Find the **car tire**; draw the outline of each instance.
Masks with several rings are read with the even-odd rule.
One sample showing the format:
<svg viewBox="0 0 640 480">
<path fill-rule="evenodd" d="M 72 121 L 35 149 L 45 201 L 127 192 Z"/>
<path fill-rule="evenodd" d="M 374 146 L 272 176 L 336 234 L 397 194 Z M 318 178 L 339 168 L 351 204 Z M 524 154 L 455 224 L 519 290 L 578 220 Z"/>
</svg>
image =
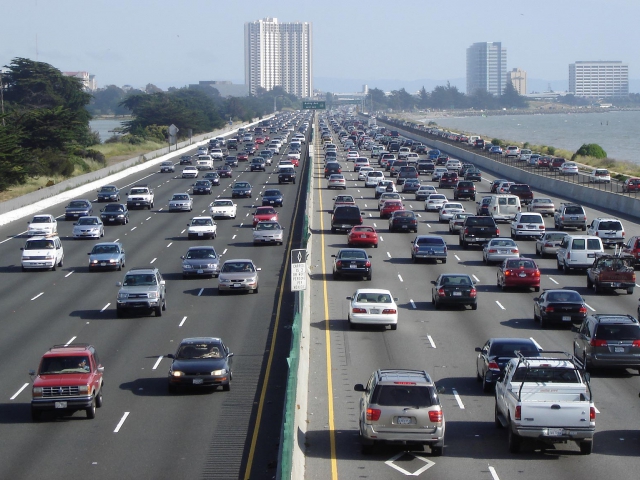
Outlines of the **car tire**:
<svg viewBox="0 0 640 480">
<path fill-rule="evenodd" d="M 445 258 L 446 259 L 442 259 L 442 264 L 446 264 L 447 263 L 447 259 Z"/>
<path fill-rule="evenodd" d="M 557 260 L 557 270 L 560 271 L 563 269 L 562 266 L 562 265 L 558 259 Z"/>
<path fill-rule="evenodd" d="M 509 453 L 516 454 L 520 452 L 520 448 L 522 443 L 522 439 L 514 432 L 511 423 L 509 423 L 508 430 L 508 443 Z"/>
<path fill-rule="evenodd" d="M 634 292 L 634 288 L 632 287 L 628 287 L 630 288 L 627 288 L 626 292 L 628 295 L 632 295 Z"/>
<path fill-rule="evenodd" d="M 94 419 L 96 414 L 96 399 L 97 398 L 93 397 L 91 402 L 91 406 L 85 409 L 87 419 Z"/>
<path fill-rule="evenodd" d="M 431 446 L 431 452 L 432 456 L 434 456 L 438 457 L 443 455 L 443 451 L 444 447 L 442 446 Z"/>
<path fill-rule="evenodd" d="M 540 286 L 536 286 L 535 288 L 534 286 L 534 291 L 537 292 L 541 291 L 540 290 Z"/>
<path fill-rule="evenodd" d="M 502 424 L 499 419 L 499 417 L 497 403 L 496 403 L 494 407 L 494 422 L 497 429 L 502 429 L 504 428 Z"/>
<path fill-rule="evenodd" d="M 222 389 L 224 391 L 228 391 L 226 392 L 230 391 L 230 384 L 228 383 L 224 385 L 223 384 Z"/>
<path fill-rule="evenodd" d="M 548 321 L 546 320 L 545 319 L 543 315 L 540 315 L 539 320 L 541 330 L 542 329 L 546 329 L 548 326 Z"/>
<path fill-rule="evenodd" d="M 156 317 L 161 317 L 162 315 L 162 307 L 158 306 L 159 307 L 155 307 L 154 312 Z"/>
<path fill-rule="evenodd" d="M 103 406 L 103 402 L 102 385 L 100 391 L 98 394 L 96 398 L 96 406 L 97 408 L 101 408 Z"/>
<path fill-rule="evenodd" d="M 587 289 L 589 289 L 593 288 L 593 283 L 589 275 L 587 275 Z"/>
<path fill-rule="evenodd" d="M 473 310 L 477 310 L 478 307 L 477 302 L 473 304 L 471 304 L 471 309 Z"/>
<path fill-rule="evenodd" d="M 592 453 L 593 447 L 593 441 L 581 441 L 583 442 L 579 442 L 580 454 L 583 455 L 589 455 Z"/>
<path fill-rule="evenodd" d="M 482 378 L 482 384 L 483 392 L 487 393 L 491 391 L 492 387 L 492 384 L 489 382 L 487 382 L 487 377 L 486 372 Z"/>
</svg>

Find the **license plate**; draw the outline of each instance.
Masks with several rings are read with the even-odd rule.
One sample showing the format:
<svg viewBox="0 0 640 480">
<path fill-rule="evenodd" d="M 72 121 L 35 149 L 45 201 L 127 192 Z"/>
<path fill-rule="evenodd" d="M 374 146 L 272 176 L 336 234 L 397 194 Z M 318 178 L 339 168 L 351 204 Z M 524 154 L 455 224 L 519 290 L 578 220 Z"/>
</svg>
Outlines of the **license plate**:
<svg viewBox="0 0 640 480">
<path fill-rule="evenodd" d="M 381 310 L 379 309 L 370 309 L 370 314 L 380 314 Z"/>
<path fill-rule="evenodd" d="M 508 250 L 499 250 L 500 255 L 501 254 L 505 254 L 508 253 Z"/>
<path fill-rule="evenodd" d="M 202 269 L 198 269 L 197 272 L 199 274 L 203 274 L 203 270 Z"/>
<path fill-rule="evenodd" d="M 234 283 L 233 286 L 235 288 L 239 288 L 243 285 L 239 283 Z"/>
<path fill-rule="evenodd" d="M 141 204 L 140 203 L 136 203 L 136 206 L 140 206 Z"/>
<path fill-rule="evenodd" d="M 273 201 L 268 202 L 272 204 L 275 202 Z"/>
<path fill-rule="evenodd" d="M 106 263 L 105 262 L 101 262 L 100 265 L 101 266 L 106 266 Z"/>
<path fill-rule="evenodd" d="M 63 409 L 67 408 L 67 402 L 65 401 L 56 401 L 54 405 L 55 408 L 58 409 Z"/>
<path fill-rule="evenodd" d="M 402 225 L 403 230 L 404 229 L 408 228 L 408 226 L 406 225 Z"/>
<path fill-rule="evenodd" d="M 616 288 L 621 288 L 621 284 L 619 283 L 613 283 L 613 287 Z"/>
<path fill-rule="evenodd" d="M 366 234 L 362 234 L 361 233 L 360 238 L 366 238 Z"/>
<path fill-rule="evenodd" d="M 353 269 L 357 268 L 357 264 L 350 264 L 349 268 Z"/>
<path fill-rule="evenodd" d="M 571 217 L 571 220 L 578 220 L 578 218 L 576 215 L 575 217 Z"/>
<path fill-rule="evenodd" d="M 456 291 L 455 291 L 451 294 L 454 296 L 462 296 L 462 292 Z"/>
<path fill-rule="evenodd" d="M 407 425 L 411 424 L 411 417 L 398 417 L 397 419 L 397 423 L 401 425 Z"/>
<path fill-rule="evenodd" d="M 523 278 L 527 276 L 526 273 L 521 273 L 520 272 L 519 277 L 522 277 Z"/>
<path fill-rule="evenodd" d="M 563 429 L 561 428 L 555 428 L 553 429 L 548 429 L 548 433 L 547 431 L 548 436 L 562 436 L 563 434 Z"/>
<path fill-rule="evenodd" d="M 203 379 L 197 378 L 192 380 L 194 385 L 199 385 L 203 383 Z"/>
<path fill-rule="evenodd" d="M 614 347 L 614 353 L 624 353 L 625 350 L 624 347 Z"/>
<path fill-rule="evenodd" d="M 562 321 L 571 321 L 571 316 L 562 316 Z"/>
</svg>

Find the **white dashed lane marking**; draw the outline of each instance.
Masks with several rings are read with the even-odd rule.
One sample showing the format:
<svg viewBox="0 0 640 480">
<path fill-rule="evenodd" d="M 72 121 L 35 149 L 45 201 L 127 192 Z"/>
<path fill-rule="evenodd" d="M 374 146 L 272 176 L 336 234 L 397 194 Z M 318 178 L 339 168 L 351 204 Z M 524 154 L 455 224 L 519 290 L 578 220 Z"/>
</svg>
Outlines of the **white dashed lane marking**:
<svg viewBox="0 0 640 480">
<path fill-rule="evenodd" d="M 496 299 L 496 303 L 502 310 L 506 310 L 504 306 L 498 301 Z"/>
<path fill-rule="evenodd" d="M 114 431 L 114 433 L 118 433 L 123 425 L 128 416 L 129 416 L 130 412 L 124 412 L 124 414 L 120 421 L 117 425 Z"/>
<path fill-rule="evenodd" d="M 42 292 L 40 293 L 34 297 L 30 299 L 32 300 L 31 301 L 35 300 L 44 294 L 44 292 Z"/>
<path fill-rule="evenodd" d="M 427 337 L 432 348 L 436 349 L 437 348 L 435 343 L 432 338 L 431 335 L 428 335 Z"/>
<path fill-rule="evenodd" d="M 110 303 L 107 303 L 100 311 L 101 313 L 105 311 L 110 305 Z"/>
<path fill-rule="evenodd" d="M 551 277 L 549 277 L 550 280 L 557 285 L 559 284 L 556 280 Z"/>
<path fill-rule="evenodd" d="M 179 325 L 179 327 L 182 327 L 185 322 L 187 318 L 187 316 L 184 316 L 181 321 Z"/>
<path fill-rule="evenodd" d="M 159 357 L 152 368 L 152 370 L 156 370 L 160 363 L 163 358 L 163 356 L 159 356 Z"/>
<path fill-rule="evenodd" d="M 10 400 L 14 400 L 26 387 L 30 385 L 30 383 L 25 383 L 11 398 L 10 396 Z"/>
<path fill-rule="evenodd" d="M 417 309 L 416 304 L 415 304 L 413 299 L 410 299 L 410 303 L 413 309 Z"/>
</svg>

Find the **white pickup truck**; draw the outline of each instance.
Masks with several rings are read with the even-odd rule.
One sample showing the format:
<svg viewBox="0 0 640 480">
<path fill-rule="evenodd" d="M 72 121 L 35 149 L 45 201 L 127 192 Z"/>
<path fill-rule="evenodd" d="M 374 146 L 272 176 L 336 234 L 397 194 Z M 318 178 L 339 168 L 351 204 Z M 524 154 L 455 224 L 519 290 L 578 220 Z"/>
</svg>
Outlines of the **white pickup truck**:
<svg viewBox="0 0 640 480">
<path fill-rule="evenodd" d="M 510 360 L 496 384 L 495 424 L 497 428 L 506 428 L 508 432 L 508 445 L 511 453 L 518 453 L 524 440 L 529 439 L 545 445 L 575 441 L 579 447 L 581 454 L 586 455 L 592 453 L 596 411 L 589 382 L 589 375 L 582 369 L 582 365 L 572 355 L 562 352 L 547 352 L 540 357 L 527 358 L 521 354 Z"/>
</svg>

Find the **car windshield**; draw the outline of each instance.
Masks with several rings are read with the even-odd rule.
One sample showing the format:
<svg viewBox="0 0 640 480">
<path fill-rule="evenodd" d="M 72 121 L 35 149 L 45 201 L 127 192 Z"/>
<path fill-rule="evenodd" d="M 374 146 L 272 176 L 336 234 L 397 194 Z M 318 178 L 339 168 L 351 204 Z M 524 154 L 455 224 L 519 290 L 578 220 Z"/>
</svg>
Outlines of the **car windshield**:
<svg viewBox="0 0 640 480">
<path fill-rule="evenodd" d="M 595 336 L 595 338 L 603 340 L 636 340 L 640 339 L 640 327 L 634 324 L 609 324 L 611 325 L 600 324 L 597 329 Z"/>
<path fill-rule="evenodd" d="M 135 188 L 130 191 L 130 194 L 134 195 L 139 194 L 146 194 L 148 190 L 140 188 L 136 189 Z M 188 167 L 184 169 L 187 170 L 189 167 Z M 190 167 L 192 168 L 194 168 L 195 167 Z"/>
<path fill-rule="evenodd" d="M 173 195 L 173 200 L 187 200 L 189 198 L 188 195 L 184 194 Z"/>
<path fill-rule="evenodd" d="M 226 200 L 218 200 L 214 202 L 213 206 L 221 207 L 222 206 L 231 206 L 233 205 L 232 201 Z"/>
<path fill-rule="evenodd" d="M 35 217 L 34 217 L 31 223 L 52 223 L 51 220 L 51 218 L 47 216 L 37 216 Z"/>
<path fill-rule="evenodd" d="M 342 260 L 362 260 L 367 259 L 367 255 L 366 252 L 354 250 L 348 250 L 344 251 L 340 251 L 338 258 Z"/>
<path fill-rule="evenodd" d="M 24 250 L 34 250 L 53 249 L 55 248 L 53 240 L 43 239 L 35 239 L 27 241 Z"/>
<path fill-rule="evenodd" d="M 123 284 L 125 286 L 148 286 L 157 284 L 155 275 L 151 274 L 129 274 L 125 276 Z"/>
<path fill-rule="evenodd" d="M 581 383 L 581 380 L 576 370 L 568 368 L 547 367 L 529 368 L 523 366 L 518 368 L 512 377 L 511 381 L 514 382 L 523 382 L 521 381 L 540 383 Z"/>
<path fill-rule="evenodd" d="M 267 207 L 265 208 L 258 208 L 255 213 L 255 215 L 275 214 L 276 213 L 277 213 L 275 209 L 272 207 Z"/>
<path fill-rule="evenodd" d="M 235 188 L 250 188 L 250 185 L 247 183 L 236 183 L 234 187 Z"/>
<path fill-rule="evenodd" d="M 567 234 L 561 233 L 553 232 L 545 235 L 544 239 L 547 241 L 561 241 L 566 235 Z"/>
<path fill-rule="evenodd" d="M 355 226 L 357 227 L 353 227 L 353 231 L 356 232 L 374 232 L 374 231 L 373 227 L 363 226 Z"/>
<path fill-rule="evenodd" d="M 66 356 L 62 357 L 46 357 L 42 359 L 42 361 L 39 372 L 40 375 L 53 374 L 80 373 L 86 373 L 90 371 L 90 360 L 88 356 Z"/>
<path fill-rule="evenodd" d="M 209 186 L 209 182 L 207 181 L 197 181 L 195 185 L 195 186 L 202 187 L 207 187 Z"/>
<path fill-rule="evenodd" d="M 256 230 L 280 230 L 281 228 L 279 224 L 275 222 L 259 222 L 256 227 Z"/>
<path fill-rule="evenodd" d="M 558 292 L 549 292 L 546 297 L 548 302 L 562 302 L 579 303 L 583 303 L 583 299 L 577 292 L 569 291 L 562 291 Z"/>
<path fill-rule="evenodd" d="M 584 209 L 583 211 L 582 207 L 566 207 L 565 210 L 565 214 L 570 215 L 584 215 Z"/>
<path fill-rule="evenodd" d="M 165 166 L 171 166 L 174 164 L 171 162 L 162 162 L 162 165 Z"/>
<path fill-rule="evenodd" d="M 98 219 L 94 217 L 83 217 L 79 219 L 78 218 L 77 225 L 98 225 Z"/>
<path fill-rule="evenodd" d="M 195 226 L 209 226 L 213 225 L 213 223 L 212 219 L 208 218 L 196 218 L 192 220 L 192 225 Z"/>
<path fill-rule="evenodd" d="M 622 226 L 620 222 L 616 221 L 604 221 L 599 223 L 599 230 L 621 231 L 622 230 Z"/>
<path fill-rule="evenodd" d="M 91 254 L 115 254 L 119 253 L 120 250 L 118 246 L 114 245 L 96 245 L 92 250 Z"/>
<path fill-rule="evenodd" d="M 118 189 L 114 186 L 107 186 L 101 188 L 101 192 L 105 193 L 109 193 L 114 192 Z"/>
<path fill-rule="evenodd" d="M 216 254 L 214 249 L 208 248 L 204 249 L 189 249 L 185 257 L 187 259 L 213 259 L 217 258 Z"/>
<path fill-rule="evenodd" d="M 548 198 L 540 198 L 532 200 L 534 203 L 551 204 L 552 202 L 552 200 Z"/>
<path fill-rule="evenodd" d="M 414 216 L 413 212 L 405 211 L 401 211 L 399 212 L 395 212 L 394 214 L 394 218 L 404 217 L 405 218 L 413 218 Z"/>
<path fill-rule="evenodd" d="M 374 391 L 371 401 L 372 404 L 383 406 L 416 407 L 429 407 L 433 405 L 436 400 L 427 386 L 407 385 L 379 385 Z"/>
<path fill-rule="evenodd" d="M 536 223 L 540 224 L 544 223 L 542 217 L 537 215 L 522 215 L 519 221 L 525 223 Z"/>
<path fill-rule="evenodd" d="M 120 212 L 124 211 L 124 208 L 122 206 L 115 204 L 111 205 L 107 205 L 104 209 L 105 212 Z"/>
<path fill-rule="evenodd" d="M 221 270 L 222 273 L 229 273 L 250 272 L 254 272 L 255 270 L 252 264 L 248 262 L 225 262 Z"/>
<path fill-rule="evenodd" d="M 69 207 L 72 208 L 83 208 L 87 207 L 87 203 L 83 201 L 73 201 L 69 203 Z"/>
<path fill-rule="evenodd" d="M 221 347 L 219 344 L 207 343 L 201 343 L 197 344 L 193 344 L 181 345 L 175 357 L 180 360 L 215 358 L 222 358 Z"/>
</svg>

